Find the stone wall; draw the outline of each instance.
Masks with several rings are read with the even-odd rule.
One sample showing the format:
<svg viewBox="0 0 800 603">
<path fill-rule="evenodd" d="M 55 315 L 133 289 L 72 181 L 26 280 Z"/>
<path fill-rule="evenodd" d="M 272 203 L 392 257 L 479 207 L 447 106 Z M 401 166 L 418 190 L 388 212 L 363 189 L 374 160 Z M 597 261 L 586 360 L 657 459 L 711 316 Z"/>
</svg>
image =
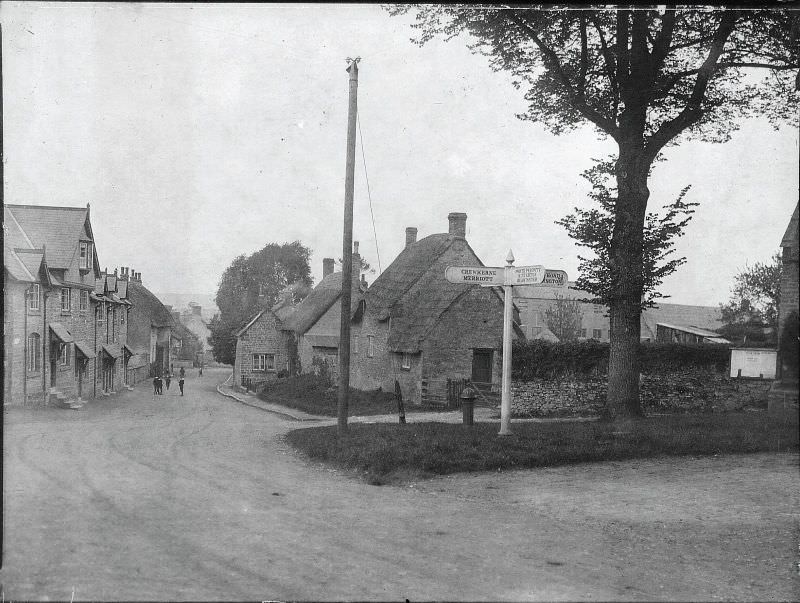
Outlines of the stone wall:
<svg viewBox="0 0 800 603">
<path fill-rule="evenodd" d="M 265 311 L 244 333 L 237 338 L 236 355 L 234 367 L 234 387 L 242 388 L 242 378 L 249 380 L 252 386 L 277 378 L 277 372 L 288 369 L 288 352 L 286 334 L 280 330 L 280 322 L 271 311 Z M 274 355 L 274 370 L 254 371 L 253 366 L 253 354 L 263 354 Z"/>
<path fill-rule="evenodd" d="M 771 384 L 771 380 L 743 379 L 731 378 L 724 374 L 700 370 L 685 370 L 680 372 L 655 375 L 641 375 L 640 392 L 644 413 L 719 412 L 742 410 L 749 408 L 766 408 L 768 392 Z M 522 417 L 597 416 L 604 408 L 607 382 L 605 376 L 585 379 L 517 381 L 512 382 L 512 415 Z"/>
</svg>

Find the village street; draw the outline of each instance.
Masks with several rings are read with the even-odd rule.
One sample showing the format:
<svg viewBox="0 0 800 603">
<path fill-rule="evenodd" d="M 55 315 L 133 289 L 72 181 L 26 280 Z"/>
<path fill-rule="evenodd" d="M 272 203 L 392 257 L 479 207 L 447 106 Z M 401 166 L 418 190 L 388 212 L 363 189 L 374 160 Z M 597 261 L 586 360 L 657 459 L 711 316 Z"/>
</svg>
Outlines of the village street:
<svg viewBox="0 0 800 603">
<path fill-rule="evenodd" d="M 13 408 L 5 410 L 3 568 L 0 572 L 4 599 L 113 600 L 317 599 L 440 600 L 785 600 L 798 598 L 797 546 L 800 493 L 796 455 L 749 455 L 699 459 L 644 460 L 505 473 L 444 477 L 407 486 L 370 486 L 350 476 L 308 463 L 284 445 L 280 436 L 289 430 L 319 423 L 295 421 L 221 397 L 214 389 L 228 374 L 210 369 L 201 379 L 192 371 L 182 398 L 175 385 L 155 400 L 147 383 L 115 397 L 91 401 L 82 411 Z"/>
</svg>

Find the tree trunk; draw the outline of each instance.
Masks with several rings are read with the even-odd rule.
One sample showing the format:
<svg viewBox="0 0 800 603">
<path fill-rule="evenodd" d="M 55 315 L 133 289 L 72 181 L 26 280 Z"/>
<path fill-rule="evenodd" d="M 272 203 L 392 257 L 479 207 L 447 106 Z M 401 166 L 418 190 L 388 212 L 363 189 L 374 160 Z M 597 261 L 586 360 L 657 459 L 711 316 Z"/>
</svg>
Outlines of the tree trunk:
<svg viewBox="0 0 800 603">
<path fill-rule="evenodd" d="M 641 150 L 636 144 L 628 148 L 621 144 L 620 156 L 616 166 L 618 197 L 615 213 L 615 221 L 611 244 L 611 255 L 610 346 L 608 373 L 607 412 L 612 419 L 621 419 L 642 416 L 639 397 L 639 357 L 641 302 L 643 293 L 643 230 L 649 191 L 647 187 L 648 167 L 640 165 L 643 161 Z"/>
</svg>

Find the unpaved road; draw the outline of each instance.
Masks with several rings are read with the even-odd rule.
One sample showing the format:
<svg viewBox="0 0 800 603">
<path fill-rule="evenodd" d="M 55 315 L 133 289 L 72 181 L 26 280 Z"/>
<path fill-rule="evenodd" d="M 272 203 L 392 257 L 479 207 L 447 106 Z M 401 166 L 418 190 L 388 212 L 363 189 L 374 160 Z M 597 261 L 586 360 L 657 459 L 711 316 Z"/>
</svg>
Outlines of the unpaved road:
<svg viewBox="0 0 800 603">
<path fill-rule="evenodd" d="M 119 600 L 354 600 L 797 600 L 800 596 L 798 562 L 800 483 L 797 454 L 622 462 L 503 473 L 445 477 L 404 487 L 375 487 L 303 460 L 284 445 L 280 435 L 302 425 L 217 395 L 213 387 L 224 375 L 209 370 L 203 378 L 189 378 L 185 398 L 169 393 L 155 400 L 147 386 L 111 399 L 92 401 L 83 411 L 14 409 L 5 411 L 2 599 Z"/>
</svg>

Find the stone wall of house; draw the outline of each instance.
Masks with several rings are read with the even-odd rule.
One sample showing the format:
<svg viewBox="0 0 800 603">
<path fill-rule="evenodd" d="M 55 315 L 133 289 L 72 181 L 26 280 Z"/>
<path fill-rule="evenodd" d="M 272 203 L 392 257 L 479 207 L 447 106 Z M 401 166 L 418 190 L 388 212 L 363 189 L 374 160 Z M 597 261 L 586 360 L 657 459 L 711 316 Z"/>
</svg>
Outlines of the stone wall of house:
<svg viewBox="0 0 800 603">
<path fill-rule="evenodd" d="M 779 308 L 779 337 L 782 337 L 785 322 L 792 312 L 800 312 L 800 285 L 798 257 L 798 246 L 795 238 L 794 246 L 784 246 L 782 256 L 781 294 Z M 792 372 L 788 365 L 781 363 L 778 368 L 782 380 L 791 382 L 797 378 Z"/>
<path fill-rule="evenodd" d="M 24 399 L 27 375 L 26 354 L 26 316 L 25 293 L 28 284 L 6 282 L 4 288 L 4 405 L 23 405 Z M 38 391 L 41 395 L 41 379 L 38 381 Z"/>
<path fill-rule="evenodd" d="M 389 321 L 379 321 L 367 308 L 360 323 L 353 326 L 353 343 L 351 349 L 351 373 L 350 382 L 352 387 L 366 391 L 381 388 L 386 391 L 394 391 L 394 380 L 398 377 L 405 400 L 407 388 L 410 396 L 412 388 L 411 383 L 406 383 L 409 371 L 401 372 L 392 370 L 390 366 L 391 356 L 387 344 L 389 329 Z M 369 345 L 370 337 L 372 338 L 372 352 L 370 353 Z"/>
<path fill-rule="evenodd" d="M 445 395 L 447 379 L 472 378 L 473 349 L 494 349 L 493 360 L 492 383 L 499 386 L 501 379 L 501 357 L 503 326 L 503 302 L 490 288 L 474 287 L 444 312 L 423 343 L 423 361 L 422 378 L 428 381 L 428 392 L 434 395 Z"/>
<path fill-rule="evenodd" d="M 656 375 L 642 375 L 640 383 L 641 402 L 645 413 L 716 412 L 733 411 L 751 408 L 766 408 L 767 396 L 772 381 L 766 380 L 743 379 L 729 378 L 727 374 L 711 372 L 704 370 L 684 370 L 679 372 Z M 605 376 L 583 379 L 513 381 L 512 386 L 512 415 L 522 417 L 597 416 L 604 408 L 607 384 Z"/>
<path fill-rule="evenodd" d="M 280 330 L 281 323 L 271 311 L 265 311 L 249 328 L 249 329 L 237 338 L 236 355 L 234 367 L 234 386 L 241 388 L 243 378 L 251 382 L 251 387 L 270 380 L 276 379 L 278 372 L 288 369 L 287 335 Z M 264 354 L 275 355 L 274 370 L 258 371 L 253 369 L 253 354 Z"/>
</svg>

